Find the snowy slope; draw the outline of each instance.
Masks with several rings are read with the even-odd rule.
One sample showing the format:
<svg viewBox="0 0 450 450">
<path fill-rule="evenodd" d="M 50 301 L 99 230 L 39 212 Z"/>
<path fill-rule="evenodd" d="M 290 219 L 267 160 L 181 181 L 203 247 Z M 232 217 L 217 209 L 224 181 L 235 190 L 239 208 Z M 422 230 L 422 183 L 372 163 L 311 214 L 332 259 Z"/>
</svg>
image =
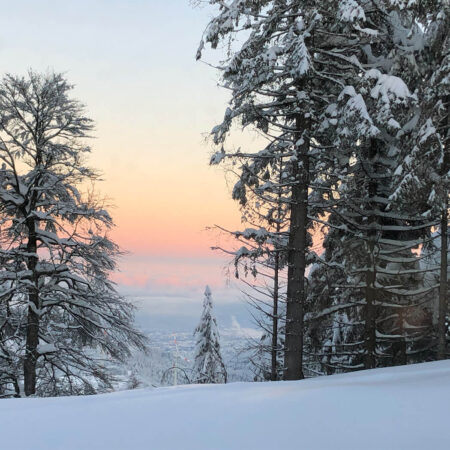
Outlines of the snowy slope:
<svg viewBox="0 0 450 450">
<path fill-rule="evenodd" d="M 257 383 L 242 383 L 214 386 L 190 386 L 129 391 L 97 396 L 47 399 L 22 399 L 0 400 L 0 448 L 6 450 L 56 450 L 144 450 L 175 449 L 180 450 L 247 449 L 358 450 L 367 449 L 388 450 L 442 450 L 450 448 L 450 360 L 406 367 L 383 369 L 312 379 L 299 382 Z"/>
</svg>

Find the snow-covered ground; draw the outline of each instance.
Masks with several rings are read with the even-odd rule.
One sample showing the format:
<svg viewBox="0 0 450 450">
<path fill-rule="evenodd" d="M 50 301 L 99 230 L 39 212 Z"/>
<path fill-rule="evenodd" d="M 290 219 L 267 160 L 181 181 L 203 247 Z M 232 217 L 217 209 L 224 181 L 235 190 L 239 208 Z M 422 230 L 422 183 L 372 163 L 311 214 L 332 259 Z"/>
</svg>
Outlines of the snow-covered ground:
<svg viewBox="0 0 450 450">
<path fill-rule="evenodd" d="M 169 449 L 180 450 L 249 449 L 356 450 L 428 450 L 450 449 L 450 360 L 397 368 L 381 369 L 294 382 L 260 383 L 239 383 L 224 385 L 191 385 L 172 388 L 145 389 L 88 397 L 0 400 L 0 448 L 7 450 L 152 450 Z"/>
</svg>

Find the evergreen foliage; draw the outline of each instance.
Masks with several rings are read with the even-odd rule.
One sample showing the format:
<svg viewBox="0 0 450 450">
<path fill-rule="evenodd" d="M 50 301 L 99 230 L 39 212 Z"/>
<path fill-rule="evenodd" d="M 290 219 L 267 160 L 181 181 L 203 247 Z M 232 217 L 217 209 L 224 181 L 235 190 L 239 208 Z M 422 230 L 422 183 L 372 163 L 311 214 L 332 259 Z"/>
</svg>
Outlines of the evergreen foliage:
<svg viewBox="0 0 450 450">
<path fill-rule="evenodd" d="M 227 374 L 225 366 L 222 359 L 220 348 L 220 339 L 216 319 L 213 313 L 212 293 L 208 285 L 206 286 L 203 304 L 203 310 L 200 321 L 194 332 L 196 339 L 196 345 L 193 372 L 193 382 L 198 383 L 226 383 L 227 379 Z"/>
<path fill-rule="evenodd" d="M 285 254 L 287 271 L 284 379 L 292 379 L 317 374 L 409 363 L 449 356 L 445 320 L 448 313 L 447 245 L 441 245 L 439 265 L 424 265 L 424 254 L 433 250 L 434 228 L 439 227 L 442 239 L 446 239 L 448 224 L 449 162 L 449 4 L 444 1 L 355 0 L 329 1 L 286 0 L 257 2 L 242 0 L 212 1 L 218 10 L 205 32 L 197 55 L 199 59 L 207 43 L 214 49 L 227 41 L 229 50 L 218 68 L 231 97 L 223 122 L 212 130 L 212 137 L 219 150 L 211 159 L 212 165 L 231 159 L 239 169 L 232 197 L 247 209 L 256 194 L 260 211 L 273 211 L 275 195 L 286 208 L 286 226 L 282 231 L 284 239 L 277 250 Z M 254 129 L 266 139 L 259 152 L 227 151 L 226 144 L 233 125 Z M 246 248 L 233 257 L 267 261 L 259 242 L 252 248 Z M 324 251 L 313 252 L 311 233 L 322 226 Z M 263 213 L 257 236 L 271 236 L 269 216 Z M 438 323 L 433 319 L 439 303 Z"/>
</svg>

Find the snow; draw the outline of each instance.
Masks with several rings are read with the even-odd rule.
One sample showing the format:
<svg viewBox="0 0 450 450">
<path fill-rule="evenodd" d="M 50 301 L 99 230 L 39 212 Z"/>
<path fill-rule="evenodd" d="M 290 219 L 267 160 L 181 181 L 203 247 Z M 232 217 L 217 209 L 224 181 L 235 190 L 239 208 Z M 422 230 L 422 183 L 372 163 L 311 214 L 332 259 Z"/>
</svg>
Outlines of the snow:
<svg viewBox="0 0 450 450">
<path fill-rule="evenodd" d="M 240 249 L 235 252 L 236 258 L 243 258 L 241 257 L 249 255 L 251 254 L 250 250 L 245 247 L 246 246 L 242 246 Z"/>
<path fill-rule="evenodd" d="M 220 151 L 213 154 L 210 160 L 210 164 L 213 165 L 218 165 L 224 158 L 225 160 L 226 155 L 224 151 Z"/>
<path fill-rule="evenodd" d="M 364 10 L 355 0 L 342 0 L 339 7 L 340 17 L 342 21 L 352 22 L 358 20 L 365 21 L 366 19 L 365 15 Z"/>
<path fill-rule="evenodd" d="M 88 449 L 95 450 L 192 449 L 199 450 L 238 449 L 253 450 L 296 448 L 310 450 L 372 450 L 399 450 L 448 449 L 450 439 L 449 414 L 450 384 L 450 360 L 394 368 L 380 369 L 293 382 L 259 383 L 239 383 L 224 385 L 192 385 L 173 388 L 143 389 L 95 396 L 36 399 L 12 399 L 0 401 L 0 418 L 3 448 L 10 450 L 70 450 Z"/>
<path fill-rule="evenodd" d="M 350 97 L 345 106 L 344 111 L 348 121 L 355 124 L 359 135 L 364 135 L 375 136 L 379 134 L 379 129 L 374 124 L 368 112 L 366 104 L 362 95 L 361 94 L 357 94 L 353 86 L 346 86 L 339 95 L 338 100 L 341 101 L 348 96 Z M 346 135 L 349 131 L 347 127 L 344 127 L 341 131 L 341 135 Z"/>
<path fill-rule="evenodd" d="M 356 29 L 361 32 L 368 35 L 373 36 L 378 36 L 378 31 L 373 29 L 367 28 L 362 28 L 357 25 L 355 25 L 355 29 Z"/>
<path fill-rule="evenodd" d="M 377 83 L 375 87 L 371 90 L 371 96 L 376 99 L 377 99 L 381 96 L 384 102 L 388 104 L 391 95 L 398 99 L 403 99 L 408 98 L 411 94 L 407 86 L 401 78 L 394 76 L 386 74 L 382 74 L 378 69 L 372 69 L 366 72 L 366 78 L 371 79 L 376 79 Z"/>
<path fill-rule="evenodd" d="M 42 343 L 38 345 L 37 349 L 38 353 L 42 355 L 43 354 L 50 353 L 54 352 L 58 350 L 56 346 L 54 344 L 50 343 Z"/>
<path fill-rule="evenodd" d="M 303 36 L 298 36 L 296 42 L 291 50 L 291 55 L 293 68 L 291 71 L 291 75 L 294 77 L 300 77 L 307 73 L 310 69 L 311 59 L 306 45 Z"/>
</svg>

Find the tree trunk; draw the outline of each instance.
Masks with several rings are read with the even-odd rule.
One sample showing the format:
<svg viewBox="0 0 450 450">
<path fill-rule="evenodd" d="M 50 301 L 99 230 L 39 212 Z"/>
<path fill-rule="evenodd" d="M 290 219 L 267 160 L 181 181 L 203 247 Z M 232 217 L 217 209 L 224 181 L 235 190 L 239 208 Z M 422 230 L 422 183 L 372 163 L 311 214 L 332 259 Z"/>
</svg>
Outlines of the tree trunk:
<svg viewBox="0 0 450 450">
<path fill-rule="evenodd" d="M 40 322 L 39 309 L 38 276 L 36 272 L 36 268 L 38 260 L 37 255 L 37 240 L 34 220 L 31 219 L 26 221 L 29 237 L 27 247 L 27 251 L 30 255 L 28 258 L 28 270 L 32 271 L 33 275 L 33 285 L 28 288 L 28 298 L 29 304 L 27 318 L 26 341 L 26 349 L 24 363 L 24 391 L 26 396 L 34 395 L 36 391 L 36 363 L 39 355 L 37 349 L 39 342 L 39 320 Z"/>
<path fill-rule="evenodd" d="M 280 259 L 280 253 L 279 248 L 275 247 L 274 278 L 273 303 L 272 342 L 271 355 L 271 380 L 274 381 L 278 380 L 278 329 L 279 319 L 278 315 L 279 293 L 279 281 Z M 281 201 L 282 191 L 281 188 L 278 197 L 278 205 L 276 231 L 278 237 L 281 230 L 281 220 L 282 210 Z M 283 180 L 283 158 L 280 159 L 279 183 L 281 184 Z"/>
<path fill-rule="evenodd" d="M 278 378 L 277 369 L 278 337 L 278 308 L 279 286 L 279 252 L 276 248 L 275 258 L 274 273 L 274 280 L 273 303 L 273 312 L 272 335 L 271 362 L 271 380 L 275 382 Z"/>
<path fill-rule="evenodd" d="M 376 367 L 376 315 L 375 304 L 376 288 L 375 284 L 376 278 L 376 264 L 375 251 L 378 219 L 373 212 L 368 217 L 368 222 L 371 227 L 368 233 L 368 247 L 366 280 L 365 297 L 366 302 L 365 313 L 365 334 L 364 338 L 365 344 L 365 352 L 364 369 L 371 369 Z M 376 206 L 374 199 L 377 195 L 378 191 L 378 184 L 376 178 L 370 177 L 368 185 L 369 207 L 372 212 Z M 371 138 L 368 157 L 370 173 L 375 172 L 374 162 L 378 153 L 378 142 Z"/>
<path fill-rule="evenodd" d="M 287 294 L 286 327 L 284 372 L 284 379 L 289 380 L 303 379 L 303 343 L 304 321 L 305 281 L 306 259 L 308 247 L 307 233 L 308 221 L 307 215 L 308 211 L 309 163 L 308 153 L 309 149 L 309 140 L 305 132 L 309 127 L 309 120 L 299 113 L 296 117 L 296 132 L 294 138 L 296 142 L 295 147 L 298 161 L 293 163 L 293 173 L 294 183 L 292 189 L 288 257 L 288 279 Z"/>
<path fill-rule="evenodd" d="M 441 360 L 446 359 L 446 336 L 447 332 L 446 327 L 447 306 L 448 280 L 447 281 L 448 274 L 448 218 L 447 213 L 448 205 L 448 201 L 446 198 L 445 206 L 442 213 L 441 222 L 441 252 L 440 275 L 439 302 L 438 331 L 438 342 L 437 359 Z"/>
<path fill-rule="evenodd" d="M 395 340 L 392 345 L 392 365 L 395 366 L 403 365 L 407 365 L 408 358 L 407 351 L 407 344 L 406 340 L 404 322 L 405 324 L 405 317 L 406 311 L 400 307 L 398 315 L 398 333 L 401 337 Z"/>
<path fill-rule="evenodd" d="M 448 194 L 447 190 L 448 185 L 444 183 L 445 196 L 444 206 L 441 217 L 441 251 L 440 274 L 439 305 L 438 328 L 438 340 L 437 359 L 440 360 L 446 359 L 447 355 L 446 334 L 447 334 L 446 325 L 446 318 L 448 311 L 448 301 L 447 297 L 448 293 L 448 205 Z M 449 109 L 450 101 L 450 96 L 444 96 L 444 102 L 447 106 L 447 111 L 445 127 L 443 134 L 446 133 L 444 148 L 444 158 L 441 176 L 444 178 L 450 169 L 450 113 Z"/>
<path fill-rule="evenodd" d="M 366 273 L 366 291 L 365 295 L 366 299 L 365 316 L 365 352 L 366 350 L 364 365 L 364 369 L 371 369 L 376 367 L 376 359 L 375 355 L 376 345 L 376 327 L 375 308 L 374 304 L 375 300 L 375 281 L 376 277 L 374 264 L 373 263 Z M 370 242 L 371 251 L 373 256 L 373 244 Z"/>
<path fill-rule="evenodd" d="M 26 396 L 34 395 L 36 391 L 36 365 L 38 354 L 37 349 L 39 338 L 39 315 L 34 312 L 31 305 L 28 310 L 26 346 L 26 350 L 24 362 L 24 390 Z M 36 304 L 30 293 L 29 294 L 29 301 L 34 304 Z"/>
</svg>

